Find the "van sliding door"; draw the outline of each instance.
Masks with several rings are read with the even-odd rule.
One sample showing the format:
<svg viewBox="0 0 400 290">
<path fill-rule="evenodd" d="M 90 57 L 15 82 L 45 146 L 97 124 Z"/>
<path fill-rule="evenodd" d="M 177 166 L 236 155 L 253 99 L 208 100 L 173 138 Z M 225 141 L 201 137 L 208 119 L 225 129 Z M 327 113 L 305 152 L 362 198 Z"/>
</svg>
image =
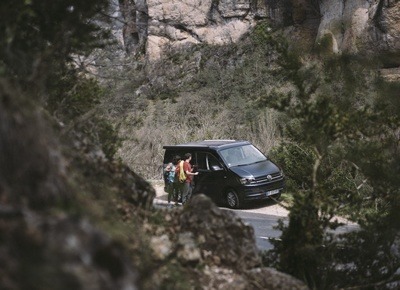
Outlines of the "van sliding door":
<svg viewBox="0 0 400 290">
<path fill-rule="evenodd" d="M 195 185 L 195 193 L 203 193 L 208 196 L 216 202 L 218 202 L 221 191 L 221 180 L 223 180 L 225 174 L 225 170 L 215 170 L 215 166 L 223 168 L 219 161 L 211 153 L 207 152 L 196 152 L 196 160 L 197 170 L 200 174 L 194 177 Z"/>
</svg>

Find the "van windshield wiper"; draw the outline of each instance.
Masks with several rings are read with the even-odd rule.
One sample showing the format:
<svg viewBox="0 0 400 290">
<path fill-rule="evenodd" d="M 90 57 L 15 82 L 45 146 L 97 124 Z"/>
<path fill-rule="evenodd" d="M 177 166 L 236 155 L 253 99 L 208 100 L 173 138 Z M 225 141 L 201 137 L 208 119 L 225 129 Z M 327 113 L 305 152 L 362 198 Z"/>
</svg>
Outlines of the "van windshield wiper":
<svg viewBox="0 0 400 290">
<path fill-rule="evenodd" d="M 266 159 L 264 160 L 256 161 L 256 162 L 241 164 L 235 166 L 245 166 L 259 163 L 264 162 L 268 159 Z"/>
<path fill-rule="evenodd" d="M 254 163 L 245 163 L 247 164 L 242 164 L 234 165 L 239 167 L 243 166 L 246 166 Z"/>
</svg>

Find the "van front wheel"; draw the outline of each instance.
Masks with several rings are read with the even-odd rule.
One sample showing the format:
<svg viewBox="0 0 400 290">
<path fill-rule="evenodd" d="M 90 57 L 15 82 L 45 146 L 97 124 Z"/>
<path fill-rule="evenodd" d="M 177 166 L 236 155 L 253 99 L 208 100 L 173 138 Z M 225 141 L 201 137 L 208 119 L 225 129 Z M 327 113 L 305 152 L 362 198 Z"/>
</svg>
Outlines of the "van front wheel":
<svg viewBox="0 0 400 290">
<path fill-rule="evenodd" d="M 238 194 L 233 190 L 228 190 L 225 196 L 225 200 L 228 207 L 233 209 L 235 208 L 239 208 L 241 204 L 240 205 L 240 200 Z"/>
</svg>

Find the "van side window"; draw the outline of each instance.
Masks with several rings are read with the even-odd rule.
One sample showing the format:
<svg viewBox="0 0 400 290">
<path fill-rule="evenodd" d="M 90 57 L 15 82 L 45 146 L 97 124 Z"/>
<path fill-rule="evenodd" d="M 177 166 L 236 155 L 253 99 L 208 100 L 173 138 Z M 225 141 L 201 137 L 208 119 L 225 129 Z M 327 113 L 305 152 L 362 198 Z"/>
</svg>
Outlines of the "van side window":
<svg viewBox="0 0 400 290">
<path fill-rule="evenodd" d="M 211 171 L 213 166 L 217 166 L 221 168 L 222 168 L 221 164 L 220 163 L 217 159 L 216 157 L 209 153 L 205 152 L 197 152 L 196 155 L 196 166 L 197 164 L 199 170 L 207 171 Z"/>
<path fill-rule="evenodd" d="M 207 166 L 206 157 L 206 153 L 202 152 L 197 152 L 196 157 L 196 165 L 197 165 L 199 170 L 208 170 Z"/>
<path fill-rule="evenodd" d="M 213 166 L 217 166 L 221 168 L 222 168 L 222 167 L 220 163 L 213 155 L 209 154 L 207 154 L 208 160 L 207 159 L 208 163 L 208 169 L 211 170 L 212 170 Z"/>
</svg>

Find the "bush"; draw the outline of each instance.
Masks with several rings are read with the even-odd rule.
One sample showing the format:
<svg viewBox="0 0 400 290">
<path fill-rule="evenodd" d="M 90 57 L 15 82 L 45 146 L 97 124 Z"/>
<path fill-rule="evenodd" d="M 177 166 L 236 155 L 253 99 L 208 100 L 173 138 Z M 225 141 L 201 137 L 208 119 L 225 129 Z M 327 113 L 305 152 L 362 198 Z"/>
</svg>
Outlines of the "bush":
<svg viewBox="0 0 400 290">
<path fill-rule="evenodd" d="M 286 179 L 286 190 L 288 191 L 295 192 L 302 189 L 310 189 L 312 186 L 312 181 L 311 179 L 315 155 L 311 149 L 303 145 L 295 143 L 284 142 L 283 144 L 278 147 L 274 148 L 270 153 L 270 157 L 279 164 L 282 168 L 284 172 Z"/>
</svg>

